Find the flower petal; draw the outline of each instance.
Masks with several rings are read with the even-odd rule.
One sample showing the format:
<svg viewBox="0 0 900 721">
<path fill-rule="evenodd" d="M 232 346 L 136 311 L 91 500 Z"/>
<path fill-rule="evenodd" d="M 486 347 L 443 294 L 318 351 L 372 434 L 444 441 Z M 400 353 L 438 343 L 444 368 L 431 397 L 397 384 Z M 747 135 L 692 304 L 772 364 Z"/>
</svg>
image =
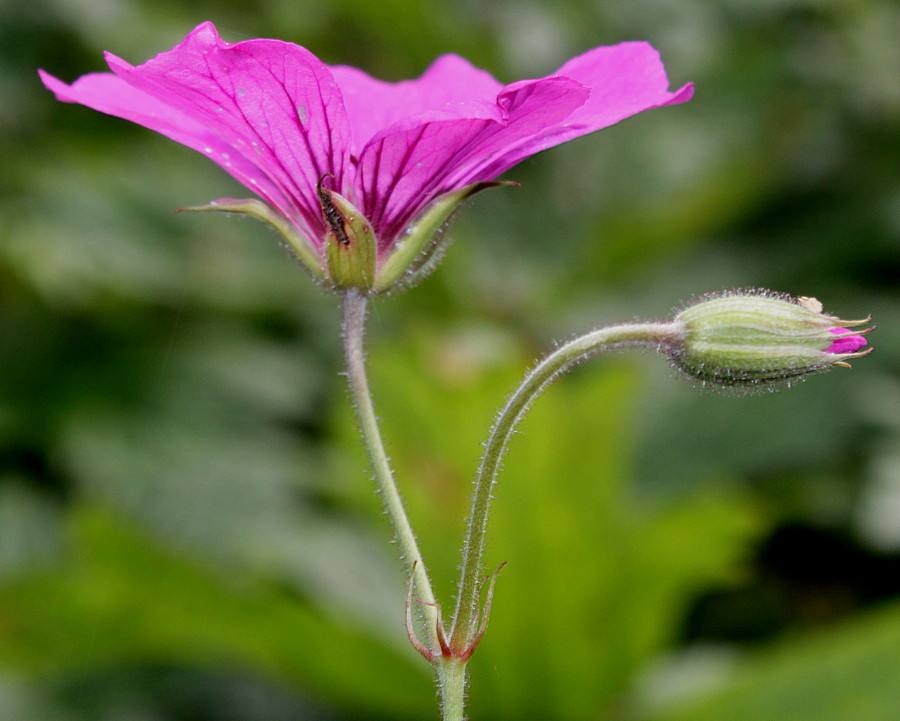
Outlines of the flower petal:
<svg viewBox="0 0 900 721">
<path fill-rule="evenodd" d="M 845 328 L 838 327 L 830 329 L 830 333 L 843 336 L 835 339 L 825 350 L 826 353 L 837 354 L 855 353 L 868 344 L 867 340 L 863 335 L 853 334 Z"/>
<path fill-rule="evenodd" d="M 43 71 L 39 71 L 42 81 L 61 101 L 81 104 L 104 113 L 125 119 L 155 131 L 204 154 L 224 168 L 241 183 L 255 191 L 258 195 L 288 216 L 293 213 L 293 205 L 280 189 L 277 183 L 261 172 L 258 166 L 239 154 L 230 155 L 233 147 L 207 127 L 151 96 L 128 85 L 124 80 L 110 73 L 96 73 L 83 76 L 69 86 Z"/>
<path fill-rule="evenodd" d="M 216 153 L 227 152 L 229 157 L 212 158 L 231 173 L 235 153 L 257 167 L 288 198 L 293 208 L 289 214 L 317 239 L 324 227 L 316 200 L 315 185 L 326 173 L 333 176 L 336 188 L 343 188 L 348 164 L 349 126 L 340 93 L 328 68 L 310 52 L 294 44 L 273 40 L 250 40 L 231 45 L 221 40 L 211 22 L 196 27 L 179 45 L 136 68 L 109 53 L 106 58 L 114 73 L 136 90 L 181 114 L 183 135 L 196 133 L 199 126 L 205 127 L 204 143 L 211 134 L 219 138 L 220 143 L 203 145 Z M 236 178 L 256 192 L 257 186 L 247 182 L 246 172 L 233 173 Z M 146 124 L 133 115 L 127 118 Z M 174 112 L 166 120 L 174 121 Z M 196 148 L 199 143 L 185 143 Z M 223 143 L 230 149 L 221 151 Z"/>
<path fill-rule="evenodd" d="M 527 81 L 510 86 L 500 96 L 496 105 L 477 117 L 459 118 L 440 114 L 422 115 L 396 125 L 375 137 L 364 150 L 359 164 L 358 187 L 363 209 L 372 222 L 384 243 L 391 243 L 404 224 L 428 202 L 438 195 L 478 180 L 491 179 L 481 171 L 484 166 L 525 138 L 530 138 L 561 122 L 586 100 L 589 91 L 578 83 L 566 78 L 549 78 L 537 81 Z"/>
<path fill-rule="evenodd" d="M 561 124 L 551 132 L 541 133 L 511 149 L 484 169 L 476 179 L 481 180 L 497 176 L 530 155 L 609 126 L 640 112 L 661 106 L 686 102 L 693 96 L 693 86 L 689 84 L 674 92 L 668 92 L 668 79 L 658 53 L 650 44 L 643 42 L 628 42 L 614 46 L 598 47 L 566 62 L 552 77 L 565 77 L 573 79 L 590 89 L 590 97 Z"/>
<path fill-rule="evenodd" d="M 351 124 L 354 152 L 357 156 L 376 134 L 405 119 L 433 111 L 456 113 L 465 118 L 474 104 L 493 105 L 503 85 L 486 71 L 476 68 L 466 60 L 456 55 L 445 55 L 440 57 L 417 79 L 391 83 L 373 78 L 361 70 L 347 66 L 332 66 L 331 70 L 341 90 Z"/>
</svg>

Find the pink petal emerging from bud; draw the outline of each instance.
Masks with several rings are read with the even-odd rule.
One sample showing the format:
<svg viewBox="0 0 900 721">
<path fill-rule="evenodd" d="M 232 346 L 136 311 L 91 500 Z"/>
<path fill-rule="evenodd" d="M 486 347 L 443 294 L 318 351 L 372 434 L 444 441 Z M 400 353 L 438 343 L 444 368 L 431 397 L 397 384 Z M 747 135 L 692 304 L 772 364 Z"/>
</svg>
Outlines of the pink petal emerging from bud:
<svg viewBox="0 0 900 721">
<path fill-rule="evenodd" d="M 854 353 L 867 345 L 867 340 L 861 335 L 846 335 L 832 342 L 825 350 L 826 353 L 839 354 Z M 838 335 L 846 334 L 848 331 L 844 328 L 837 327 L 832 329 L 828 332 Z"/>
</svg>

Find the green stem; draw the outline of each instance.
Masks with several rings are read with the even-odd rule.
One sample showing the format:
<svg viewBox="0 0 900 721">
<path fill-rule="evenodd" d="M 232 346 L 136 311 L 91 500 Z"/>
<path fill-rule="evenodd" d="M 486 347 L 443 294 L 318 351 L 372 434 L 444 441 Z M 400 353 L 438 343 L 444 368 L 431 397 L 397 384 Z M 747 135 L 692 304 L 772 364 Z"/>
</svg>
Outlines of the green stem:
<svg viewBox="0 0 900 721">
<path fill-rule="evenodd" d="M 363 341 L 368 298 L 353 289 L 343 292 L 343 336 L 348 380 L 353 398 L 361 433 L 373 470 L 380 497 L 392 525 L 407 572 L 413 579 L 415 598 L 422 601 L 426 644 L 432 652 L 437 650 L 437 630 L 438 616 L 431 584 L 399 491 L 396 485 L 380 433 L 367 378 Z"/>
<path fill-rule="evenodd" d="M 532 403 L 552 380 L 579 362 L 602 352 L 625 347 L 650 347 L 662 350 L 667 349 L 680 342 L 683 330 L 681 324 L 642 323 L 622 325 L 599 329 L 564 344 L 544 358 L 526 377 L 510 398 L 496 419 L 490 433 L 476 478 L 467 530 L 450 644 L 454 648 L 466 648 L 476 639 L 479 625 L 479 591 L 484 571 L 482 565 L 491 499 L 501 461 L 512 435 Z"/>
<path fill-rule="evenodd" d="M 442 721 L 465 721 L 464 711 L 466 676 L 466 662 L 453 658 L 442 659 L 437 665 L 439 686 L 440 685 Z"/>
</svg>

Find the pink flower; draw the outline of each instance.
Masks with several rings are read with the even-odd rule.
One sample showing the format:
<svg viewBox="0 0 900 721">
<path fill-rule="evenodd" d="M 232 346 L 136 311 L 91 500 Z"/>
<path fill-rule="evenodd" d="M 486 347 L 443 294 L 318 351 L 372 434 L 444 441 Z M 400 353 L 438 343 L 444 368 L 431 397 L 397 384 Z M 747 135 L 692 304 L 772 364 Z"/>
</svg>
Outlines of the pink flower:
<svg viewBox="0 0 900 721">
<path fill-rule="evenodd" d="M 386 84 L 348 66 L 327 66 L 303 47 L 277 40 L 257 39 L 232 44 L 222 41 L 212 23 L 203 23 L 176 47 L 136 67 L 107 52 L 106 58 L 112 73 L 89 74 L 67 85 L 41 70 L 42 81 L 61 101 L 78 103 L 147 127 L 208 156 L 278 212 L 276 217 L 254 201 L 222 201 L 208 208 L 253 213 L 280 227 L 301 257 L 319 276 L 327 276 L 326 249 L 330 233 L 346 246 L 349 240 L 335 222 L 362 219 L 361 229 L 372 236 L 376 273 L 401 243 L 415 219 L 436 200 L 460 192 L 443 220 L 461 200 L 531 154 L 608 126 L 644 110 L 687 101 L 693 93 L 689 84 L 672 93 L 656 50 L 642 41 L 597 48 L 567 62 L 552 76 L 505 85 L 456 55 L 442 56 L 417 80 Z"/>
</svg>

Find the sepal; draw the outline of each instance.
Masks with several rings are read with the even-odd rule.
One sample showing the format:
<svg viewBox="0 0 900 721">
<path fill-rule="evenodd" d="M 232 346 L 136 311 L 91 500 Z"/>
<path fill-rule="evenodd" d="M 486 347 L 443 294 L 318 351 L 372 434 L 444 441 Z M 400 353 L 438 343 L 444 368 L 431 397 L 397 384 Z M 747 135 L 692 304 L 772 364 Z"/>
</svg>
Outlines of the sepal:
<svg viewBox="0 0 900 721">
<path fill-rule="evenodd" d="M 377 258 L 377 242 L 371 223 L 348 199 L 336 192 L 325 188 L 320 180 L 317 190 L 325 221 L 328 228 L 325 237 L 325 257 L 329 280 L 334 288 L 342 290 L 354 289 L 367 293 L 372 291 L 375 280 L 375 270 Z"/>
<path fill-rule="evenodd" d="M 256 199 L 243 199 L 223 198 L 204 206 L 195 206 L 180 208 L 175 212 L 218 212 L 248 215 L 266 223 L 279 232 L 288 247 L 306 268 L 319 280 L 326 280 L 326 275 L 320 257 L 308 239 L 283 215 L 264 202 Z"/>
<path fill-rule="evenodd" d="M 511 181 L 490 181 L 473 183 L 459 190 L 446 193 L 438 197 L 421 211 L 410 223 L 403 234 L 394 244 L 389 253 L 383 260 L 377 272 L 374 291 L 378 293 L 403 285 L 413 285 L 430 272 L 443 246 L 443 231 L 448 221 L 465 200 L 484 189 L 519 184 Z"/>
</svg>

